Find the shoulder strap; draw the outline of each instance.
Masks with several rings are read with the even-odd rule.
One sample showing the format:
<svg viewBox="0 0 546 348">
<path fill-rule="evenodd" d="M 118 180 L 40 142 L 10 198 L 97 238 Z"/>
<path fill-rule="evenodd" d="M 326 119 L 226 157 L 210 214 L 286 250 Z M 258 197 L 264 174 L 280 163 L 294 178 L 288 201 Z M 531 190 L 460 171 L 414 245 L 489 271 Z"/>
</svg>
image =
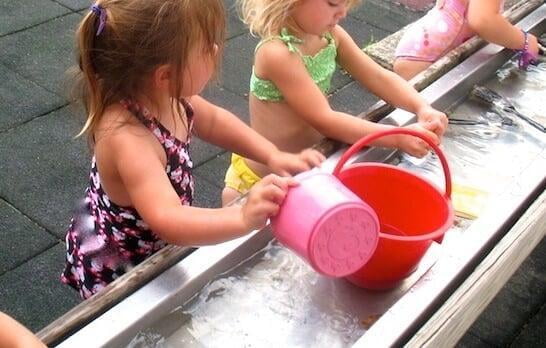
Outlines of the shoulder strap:
<svg viewBox="0 0 546 348">
<path fill-rule="evenodd" d="M 125 99 L 120 102 L 123 106 L 137 118 L 145 127 L 149 129 L 152 133 L 159 141 L 163 145 L 165 141 L 163 133 L 167 131 L 155 118 L 151 117 L 150 113 L 147 109 L 142 107 L 140 104 L 133 100 Z"/>
<path fill-rule="evenodd" d="M 145 108 L 141 107 L 139 103 L 131 99 L 124 99 L 120 101 L 120 104 L 148 128 L 151 128 L 154 123 L 153 120 L 150 116 L 149 111 Z"/>
<path fill-rule="evenodd" d="M 327 39 L 328 43 L 329 44 L 333 44 L 335 45 L 336 43 L 335 38 L 331 32 L 329 31 L 323 36 Z"/>
<path fill-rule="evenodd" d="M 279 35 L 272 36 L 260 41 L 257 45 L 255 49 L 255 53 L 262 45 L 270 41 L 275 40 L 279 40 L 286 44 L 290 52 L 301 54 L 299 50 L 294 44 L 300 44 L 304 41 L 288 32 L 287 28 L 282 28 Z"/>
<path fill-rule="evenodd" d="M 194 112 L 192 105 L 186 100 L 184 98 L 180 98 L 180 101 L 184 109 L 186 117 L 187 127 L 187 137 L 186 141 L 189 141 L 191 137 L 191 133 L 193 128 L 193 124 Z"/>
<path fill-rule="evenodd" d="M 169 130 L 162 125 L 157 119 L 153 117 L 147 109 L 142 107 L 135 101 L 127 99 L 119 102 L 140 121 L 143 125 L 149 129 L 163 146 L 167 137 L 174 137 Z M 179 100 L 183 107 L 186 115 L 188 128 L 187 131 L 187 138 L 185 142 L 188 144 L 191 138 L 191 133 L 193 125 L 193 118 L 194 114 L 193 109 L 190 103 L 181 97 Z"/>
</svg>

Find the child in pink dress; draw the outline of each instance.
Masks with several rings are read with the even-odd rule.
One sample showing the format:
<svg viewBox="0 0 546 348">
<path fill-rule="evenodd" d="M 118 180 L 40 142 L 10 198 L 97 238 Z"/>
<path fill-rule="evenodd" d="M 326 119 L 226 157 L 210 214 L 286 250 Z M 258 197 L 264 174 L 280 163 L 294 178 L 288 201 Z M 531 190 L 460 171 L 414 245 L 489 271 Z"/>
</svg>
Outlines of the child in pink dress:
<svg viewBox="0 0 546 348">
<path fill-rule="evenodd" d="M 435 7 L 428 12 L 425 16 L 410 26 L 403 36 L 396 49 L 395 55 L 396 59 L 393 68 L 395 72 L 406 79 L 410 79 L 426 68 L 453 49 L 475 35 L 479 35 L 486 40 L 519 51 L 520 67 L 526 69 L 530 62 L 535 61 L 538 55 L 538 46 L 537 39 L 534 35 L 523 32 L 505 19 L 501 13 L 504 4 L 504 0 L 437 0 Z"/>
</svg>

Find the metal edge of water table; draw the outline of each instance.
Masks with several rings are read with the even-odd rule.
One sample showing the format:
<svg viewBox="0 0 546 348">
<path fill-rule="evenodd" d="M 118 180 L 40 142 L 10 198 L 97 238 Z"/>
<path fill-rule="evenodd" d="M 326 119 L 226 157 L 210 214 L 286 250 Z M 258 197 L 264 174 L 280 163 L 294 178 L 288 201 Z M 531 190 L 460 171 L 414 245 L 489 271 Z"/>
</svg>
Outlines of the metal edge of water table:
<svg viewBox="0 0 546 348">
<path fill-rule="evenodd" d="M 420 329 L 470 274 L 477 265 L 486 257 L 496 244 L 518 220 L 524 212 L 544 190 L 546 183 L 546 149 L 538 156 L 542 159 L 531 164 L 519 178 L 517 187 L 503 193 L 496 202 L 494 213 L 479 218 L 467 229 L 467 234 L 474 237 L 465 243 L 465 250 L 448 250 L 423 278 L 418 281 L 409 293 L 404 296 L 396 303 L 355 343 L 354 347 L 377 346 L 400 346 L 406 343 L 416 344 L 415 340 L 411 341 L 413 335 L 426 336 Z M 514 53 L 490 43 L 420 93 L 437 108 L 444 109 L 452 105 L 465 96 L 471 87 L 496 71 Z M 542 5 L 518 23 L 519 27 L 525 30 L 543 32 L 546 26 L 546 5 Z M 390 116 L 402 123 L 413 116 L 397 109 Z M 435 334 L 433 344 L 440 344 L 441 338 Z M 532 248 L 525 249 L 526 256 L 531 252 Z M 538 228 L 534 233 L 545 233 Z M 420 344 L 430 343 L 420 339 Z M 480 312 L 474 312 L 474 320 Z M 502 220 L 498 217 L 509 217 Z M 508 280 L 507 273 L 504 281 Z"/>
<path fill-rule="evenodd" d="M 477 267 L 445 302 L 418 331 L 413 334 L 405 346 L 410 347 L 442 347 L 455 346 L 477 318 L 543 238 L 546 233 L 546 192 L 543 191 L 540 197 L 536 200 L 503 238 Z"/>
</svg>

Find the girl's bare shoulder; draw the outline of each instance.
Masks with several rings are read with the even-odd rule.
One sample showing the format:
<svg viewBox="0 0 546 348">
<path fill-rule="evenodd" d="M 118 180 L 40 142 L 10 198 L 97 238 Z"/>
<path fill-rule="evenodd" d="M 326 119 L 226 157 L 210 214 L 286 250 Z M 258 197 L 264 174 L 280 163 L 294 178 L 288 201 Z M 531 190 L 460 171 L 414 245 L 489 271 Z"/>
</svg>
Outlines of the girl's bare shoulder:
<svg viewBox="0 0 546 348">
<path fill-rule="evenodd" d="M 352 42 L 352 39 L 345 29 L 341 26 L 340 25 L 336 25 L 330 32 L 337 46 L 339 46 L 339 43 L 347 40 L 351 40 Z"/>
<path fill-rule="evenodd" d="M 274 61 L 278 59 L 285 59 L 291 56 L 291 53 L 287 45 L 280 39 L 273 38 L 267 40 L 256 49 L 255 56 L 256 60 L 269 62 L 270 61 Z"/>
<path fill-rule="evenodd" d="M 144 149 L 151 149 L 153 153 L 161 153 L 157 147 L 157 141 L 151 132 L 129 111 L 120 105 L 113 105 L 107 107 L 94 134 L 94 150 L 96 157 L 103 157 L 106 153 L 106 157 L 113 159 L 119 154 L 126 154 L 135 151 L 139 152 L 143 157 L 146 152 Z"/>
<path fill-rule="evenodd" d="M 149 133 L 142 123 L 129 111 L 120 104 L 115 104 L 107 107 L 103 113 L 95 134 L 95 141 L 97 142 L 118 137 L 135 136 L 141 136 L 147 133 Z"/>
<path fill-rule="evenodd" d="M 274 75 L 278 75 L 279 71 L 286 70 L 286 66 L 292 69 L 297 69 L 297 68 L 301 62 L 301 57 L 294 52 L 291 52 L 288 46 L 282 41 L 277 39 L 273 39 L 266 42 L 258 48 L 255 54 L 255 60 L 254 64 L 255 72 L 260 75 L 260 78 L 271 79 L 270 74 Z"/>
</svg>

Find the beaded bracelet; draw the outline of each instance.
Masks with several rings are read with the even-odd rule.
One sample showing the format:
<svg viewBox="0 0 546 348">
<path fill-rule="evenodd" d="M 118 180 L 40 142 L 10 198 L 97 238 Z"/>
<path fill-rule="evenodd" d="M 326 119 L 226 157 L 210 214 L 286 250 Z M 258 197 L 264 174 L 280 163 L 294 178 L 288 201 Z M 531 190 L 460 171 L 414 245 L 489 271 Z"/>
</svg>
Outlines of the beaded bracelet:
<svg viewBox="0 0 546 348">
<path fill-rule="evenodd" d="M 529 47 L 529 39 L 527 31 L 521 30 L 524 35 L 524 41 L 523 52 L 527 52 Z"/>
<path fill-rule="evenodd" d="M 524 44 L 523 49 L 517 50 L 518 54 L 518 67 L 523 70 L 527 70 L 527 68 L 530 64 L 534 64 L 536 62 L 536 58 L 534 54 L 529 51 L 529 37 L 527 32 L 522 30 L 522 32 L 524 35 Z"/>
</svg>

